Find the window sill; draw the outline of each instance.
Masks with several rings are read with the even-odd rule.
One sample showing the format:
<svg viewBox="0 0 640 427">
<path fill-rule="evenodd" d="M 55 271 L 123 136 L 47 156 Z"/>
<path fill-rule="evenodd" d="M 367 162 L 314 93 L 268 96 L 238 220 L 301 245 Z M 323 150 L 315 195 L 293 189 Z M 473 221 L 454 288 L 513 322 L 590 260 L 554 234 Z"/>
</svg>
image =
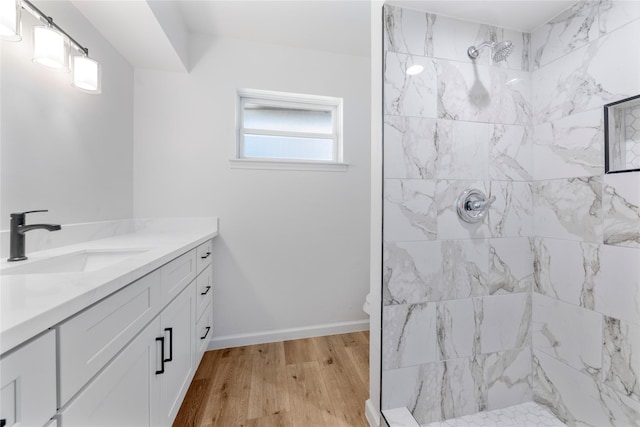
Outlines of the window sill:
<svg viewBox="0 0 640 427">
<path fill-rule="evenodd" d="M 267 159 L 229 159 L 231 169 L 250 169 L 273 170 L 309 171 L 347 172 L 348 164 L 340 162 L 306 161 Z"/>
</svg>

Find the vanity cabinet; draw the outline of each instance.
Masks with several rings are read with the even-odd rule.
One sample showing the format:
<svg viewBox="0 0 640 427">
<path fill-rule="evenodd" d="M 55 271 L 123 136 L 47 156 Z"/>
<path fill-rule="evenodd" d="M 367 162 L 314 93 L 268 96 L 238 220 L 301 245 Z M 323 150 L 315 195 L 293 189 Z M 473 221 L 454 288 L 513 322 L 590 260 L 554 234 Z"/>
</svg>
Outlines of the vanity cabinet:
<svg viewBox="0 0 640 427">
<path fill-rule="evenodd" d="M 168 427 L 172 425 L 211 336 L 212 320 L 212 298 L 211 241 L 207 241 L 63 321 L 47 332 L 0 357 L 0 377 L 1 381 L 0 418 L 8 426 L 33 427 L 70 427 L 105 426 Z"/>
<path fill-rule="evenodd" d="M 61 369 L 59 418 L 62 426 L 129 426 L 166 427 L 171 426 L 179 410 L 201 358 L 210 334 L 204 340 L 198 335 L 199 327 L 211 323 L 212 315 L 206 316 L 206 310 L 211 310 L 211 241 L 193 249 L 59 325 L 60 365 Z"/>
<path fill-rule="evenodd" d="M 25 344 L 0 358 L 0 420 L 3 420 L 6 427 L 16 426 L 25 427 L 43 426 L 50 421 L 56 411 L 56 366 L 55 331 L 49 330 L 42 335 Z"/>
</svg>

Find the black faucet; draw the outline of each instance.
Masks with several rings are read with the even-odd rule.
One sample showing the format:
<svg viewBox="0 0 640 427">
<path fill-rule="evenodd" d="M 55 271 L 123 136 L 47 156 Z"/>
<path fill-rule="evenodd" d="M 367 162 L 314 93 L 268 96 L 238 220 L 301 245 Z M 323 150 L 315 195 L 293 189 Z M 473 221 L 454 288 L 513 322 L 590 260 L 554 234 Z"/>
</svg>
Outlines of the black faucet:
<svg viewBox="0 0 640 427">
<path fill-rule="evenodd" d="M 48 210 L 37 210 L 18 213 L 14 213 L 10 214 L 11 221 L 10 224 L 10 256 L 7 261 L 19 261 L 26 260 L 25 251 L 25 238 L 24 234 L 29 231 L 36 229 L 44 229 L 50 231 L 60 230 L 62 226 L 55 224 L 37 224 L 25 225 L 25 218 L 26 214 L 40 212 L 48 212 Z"/>
</svg>

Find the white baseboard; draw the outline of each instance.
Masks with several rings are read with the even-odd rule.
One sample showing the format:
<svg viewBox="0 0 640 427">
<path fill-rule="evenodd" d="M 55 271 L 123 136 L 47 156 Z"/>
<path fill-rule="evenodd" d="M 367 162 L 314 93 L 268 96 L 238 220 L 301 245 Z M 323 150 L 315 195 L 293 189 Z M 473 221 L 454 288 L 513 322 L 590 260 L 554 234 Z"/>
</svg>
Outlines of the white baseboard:
<svg viewBox="0 0 640 427">
<path fill-rule="evenodd" d="M 298 339 L 320 336 L 330 335 L 369 330 L 369 318 L 364 320 L 326 324 L 317 325 L 306 327 L 275 330 L 252 333 L 221 336 L 213 336 L 208 346 L 208 350 L 212 350 L 235 347 Z"/>
<path fill-rule="evenodd" d="M 371 427 L 380 427 L 380 414 L 375 408 L 371 400 L 369 398 L 365 403 L 365 415 L 368 422 Z"/>
</svg>

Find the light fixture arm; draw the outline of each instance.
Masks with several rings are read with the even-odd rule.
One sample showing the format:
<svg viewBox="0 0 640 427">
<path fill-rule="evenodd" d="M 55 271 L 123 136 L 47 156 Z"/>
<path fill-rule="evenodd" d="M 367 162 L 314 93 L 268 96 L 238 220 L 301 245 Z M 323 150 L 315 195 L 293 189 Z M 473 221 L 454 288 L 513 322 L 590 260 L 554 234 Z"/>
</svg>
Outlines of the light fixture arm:
<svg viewBox="0 0 640 427">
<path fill-rule="evenodd" d="M 28 0 L 22 0 L 22 8 L 27 11 L 37 19 L 61 32 L 71 43 L 77 50 L 83 52 L 85 56 L 88 56 L 89 48 L 84 47 L 59 26 L 55 23 L 52 17 L 48 16 L 44 13 L 31 2 Z"/>
</svg>

